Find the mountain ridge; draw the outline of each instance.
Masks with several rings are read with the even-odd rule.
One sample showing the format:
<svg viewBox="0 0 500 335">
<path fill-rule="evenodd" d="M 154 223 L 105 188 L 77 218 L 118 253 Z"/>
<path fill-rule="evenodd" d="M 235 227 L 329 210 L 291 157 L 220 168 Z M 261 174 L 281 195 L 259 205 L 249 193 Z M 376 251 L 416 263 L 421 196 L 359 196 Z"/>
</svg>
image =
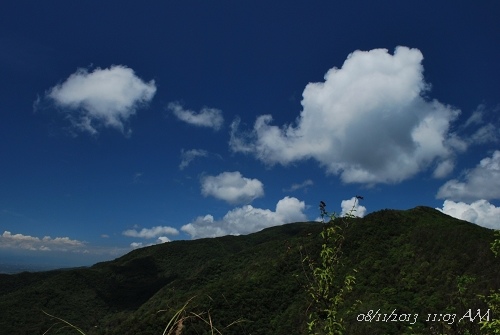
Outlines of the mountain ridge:
<svg viewBox="0 0 500 335">
<path fill-rule="evenodd" d="M 112 261 L 98 263 L 88 268 L 13 275 L 0 275 L 0 334 L 44 333 L 53 323 L 39 311 L 44 310 L 67 320 L 85 329 L 87 334 L 161 334 L 168 319 L 169 313 L 156 313 L 161 310 L 175 310 L 192 298 L 193 308 L 199 312 L 210 311 L 212 318 L 223 326 L 242 318 L 248 320 L 225 330 L 223 334 L 304 334 L 308 301 L 304 287 L 307 283 L 306 268 L 302 261 L 305 255 L 316 257 L 321 243 L 320 233 L 324 224 L 316 222 L 301 222 L 266 228 L 253 234 L 171 242 L 137 249 Z M 475 277 L 468 296 L 470 307 L 483 306 L 474 294 L 486 294 L 488 289 L 500 287 L 498 264 L 489 250 L 489 245 L 493 240 L 493 231 L 462 220 L 458 220 L 430 207 L 419 206 L 408 210 L 381 210 L 353 220 L 345 229 L 344 251 L 346 271 L 357 269 L 357 282 L 348 302 L 358 299 L 363 302 L 354 312 L 359 314 L 377 308 L 390 311 L 396 307 L 402 311 L 428 313 L 454 309 L 458 312 L 467 306 L 460 306 L 456 288 L 457 278 L 464 276 Z M 397 334 L 408 324 L 370 324 L 357 322 L 354 315 L 347 322 L 349 334 Z M 423 329 L 430 327 L 429 323 L 422 322 L 417 325 Z"/>
</svg>

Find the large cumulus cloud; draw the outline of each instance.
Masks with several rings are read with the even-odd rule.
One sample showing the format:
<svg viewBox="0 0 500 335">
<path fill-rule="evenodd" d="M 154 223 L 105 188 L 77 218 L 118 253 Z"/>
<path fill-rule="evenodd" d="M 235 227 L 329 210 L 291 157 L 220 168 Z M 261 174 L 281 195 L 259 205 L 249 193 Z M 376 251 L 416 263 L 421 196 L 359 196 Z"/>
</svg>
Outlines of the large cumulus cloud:
<svg viewBox="0 0 500 335">
<path fill-rule="evenodd" d="M 235 120 L 231 127 L 230 147 L 233 151 L 252 154 L 267 165 L 281 164 L 286 165 L 300 160 L 313 159 L 319 162 L 329 174 L 339 175 L 345 183 L 396 183 L 409 178 L 421 171 L 430 168 L 434 169 L 434 177 L 443 177 L 453 170 L 455 152 L 466 149 L 467 143 L 450 131 L 450 124 L 458 117 L 460 110 L 424 97 L 430 86 L 423 79 L 422 53 L 418 50 L 399 46 L 392 55 L 385 48 L 368 51 L 356 51 L 348 57 L 341 68 L 332 68 L 326 73 L 324 82 L 310 83 L 304 88 L 302 104 L 303 109 L 293 124 L 288 124 L 281 127 L 272 125 L 272 115 L 260 115 L 251 131 L 239 130 L 239 120 Z"/>
</svg>

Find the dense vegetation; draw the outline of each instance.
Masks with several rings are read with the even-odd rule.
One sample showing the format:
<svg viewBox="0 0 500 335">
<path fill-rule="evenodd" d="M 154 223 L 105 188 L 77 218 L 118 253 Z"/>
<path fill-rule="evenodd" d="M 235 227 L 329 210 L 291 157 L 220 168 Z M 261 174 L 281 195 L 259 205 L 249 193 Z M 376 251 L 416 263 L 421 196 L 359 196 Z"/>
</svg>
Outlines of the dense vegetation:
<svg viewBox="0 0 500 335">
<path fill-rule="evenodd" d="M 304 257 L 317 258 L 321 249 L 323 223 L 296 223 L 270 228 L 254 234 L 187 241 L 176 241 L 136 250 L 116 260 L 97 264 L 89 268 L 9 275 L 0 275 L 0 334 L 42 334 L 56 322 L 41 311 L 63 318 L 88 334 L 162 334 L 168 321 L 187 302 L 186 312 L 201 316 L 224 334 L 307 334 L 308 309 L 310 301 L 307 291 L 311 276 L 303 261 Z M 385 210 L 370 214 L 362 219 L 353 219 L 343 231 L 344 239 L 342 248 L 343 266 L 339 274 L 343 279 L 349 269 L 356 269 L 356 283 L 345 299 L 344 306 L 355 306 L 353 312 L 344 316 L 346 334 L 479 334 L 479 320 L 457 320 L 472 308 L 474 316 L 479 308 L 485 313 L 488 307 L 477 295 L 488 295 L 491 289 L 500 289 L 500 267 L 489 247 L 494 238 L 492 231 L 467 222 L 455 219 L 428 207 L 418 207 L 407 211 Z M 371 310 L 382 314 L 418 314 L 418 318 L 395 322 L 359 321 L 361 316 L 366 317 Z M 193 318 L 185 322 L 182 334 L 209 334 L 202 318 Z M 427 317 L 436 314 L 457 314 L 453 323 Z M 60 334 L 76 334 L 75 329 L 55 327 L 50 332 Z"/>
</svg>

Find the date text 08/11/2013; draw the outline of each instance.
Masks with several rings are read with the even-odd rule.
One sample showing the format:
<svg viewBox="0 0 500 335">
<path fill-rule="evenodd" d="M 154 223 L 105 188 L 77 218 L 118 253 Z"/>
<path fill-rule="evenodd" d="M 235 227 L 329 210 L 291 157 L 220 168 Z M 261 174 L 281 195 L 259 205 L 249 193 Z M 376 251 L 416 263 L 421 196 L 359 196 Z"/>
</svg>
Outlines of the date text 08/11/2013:
<svg viewBox="0 0 500 335">
<path fill-rule="evenodd" d="M 396 308 L 390 313 L 381 313 L 379 308 L 377 311 L 373 310 L 369 310 L 366 314 L 362 313 L 357 315 L 357 321 L 362 322 L 409 322 L 410 324 L 414 324 L 418 321 L 419 313 L 411 314 L 413 313 L 396 313 Z M 445 322 L 452 325 L 455 322 L 457 315 L 456 313 L 429 313 L 423 315 L 425 322 Z M 479 308 L 475 313 L 471 308 L 458 319 L 458 323 L 463 320 L 471 322 L 478 321 L 490 321 L 490 309 L 483 313 L 482 314 Z"/>
</svg>

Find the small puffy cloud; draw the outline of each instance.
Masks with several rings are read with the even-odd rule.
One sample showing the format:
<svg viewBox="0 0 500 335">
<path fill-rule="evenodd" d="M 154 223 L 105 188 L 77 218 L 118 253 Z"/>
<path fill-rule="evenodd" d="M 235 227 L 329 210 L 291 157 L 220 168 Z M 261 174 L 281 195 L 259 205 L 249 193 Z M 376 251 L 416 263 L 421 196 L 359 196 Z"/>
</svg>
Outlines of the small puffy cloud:
<svg viewBox="0 0 500 335">
<path fill-rule="evenodd" d="M 158 237 L 157 241 L 160 243 L 164 243 L 172 241 L 167 237 L 165 236 L 161 236 L 159 237 Z"/>
<path fill-rule="evenodd" d="M 221 110 L 213 108 L 202 108 L 199 113 L 189 110 L 183 108 L 178 102 L 172 102 L 168 104 L 167 108 L 173 112 L 176 117 L 180 120 L 195 126 L 211 128 L 215 130 L 220 130 L 222 126 L 224 121 Z"/>
<path fill-rule="evenodd" d="M 479 164 L 473 169 L 465 171 L 461 180 L 455 179 L 450 180 L 440 187 L 437 193 L 437 198 L 465 201 L 471 201 L 479 199 L 484 199 L 488 200 L 493 199 L 500 199 L 500 151 L 496 150 L 491 157 L 487 157 L 481 160 Z"/>
<path fill-rule="evenodd" d="M 68 118 L 77 130 L 97 134 L 99 128 L 103 126 L 117 129 L 128 135 L 131 131 L 126 129 L 127 122 L 140 106 L 149 103 L 152 99 L 156 91 L 155 80 L 146 83 L 136 76 L 133 70 L 125 66 L 115 65 L 105 69 L 98 68 L 90 72 L 86 69 L 79 69 L 71 75 L 61 84 L 54 86 L 45 95 L 65 112 Z"/>
<path fill-rule="evenodd" d="M 363 206 L 359 204 L 359 200 L 355 197 L 351 197 L 353 198 L 347 200 L 343 200 L 341 203 L 341 212 L 340 216 L 342 217 L 345 216 L 350 213 L 355 216 L 361 218 L 365 216 L 366 212 L 366 207 Z"/>
<path fill-rule="evenodd" d="M 486 228 L 495 229 L 500 229 L 500 207 L 497 207 L 487 201 L 488 200 L 480 199 L 469 204 L 462 202 L 456 202 L 449 200 L 445 200 L 443 204 L 443 208 L 435 208 L 438 210 L 446 214 L 459 219 L 471 222 Z"/>
<path fill-rule="evenodd" d="M 220 199 L 232 204 L 241 203 L 250 203 L 255 199 L 264 195 L 263 183 L 256 179 L 252 179 L 243 177 L 240 172 L 236 171 L 237 172 L 224 172 L 216 176 L 204 176 L 201 180 L 201 191 L 204 196 L 212 196 L 218 199 Z"/>
<path fill-rule="evenodd" d="M 68 237 L 60 237 L 52 238 L 48 236 L 41 238 L 28 235 L 18 234 L 13 234 L 8 231 L 4 231 L 2 235 L 0 235 L 0 248 L 22 249 L 36 251 L 69 251 L 82 252 L 84 251 L 85 243 L 81 241 L 71 239 Z"/>
<path fill-rule="evenodd" d="M 215 220 L 212 215 L 208 215 L 197 217 L 194 221 L 182 226 L 181 230 L 190 235 L 192 239 L 207 237 L 214 237 L 228 235 L 234 235 L 247 234 L 258 231 L 268 227 L 275 226 L 298 221 L 305 221 L 306 217 L 303 212 L 305 208 L 305 203 L 293 197 L 286 197 L 278 201 L 274 211 L 267 209 L 256 208 L 250 205 L 238 207 L 230 211 L 220 220 Z"/>
<path fill-rule="evenodd" d="M 182 170 L 188 166 L 195 158 L 200 157 L 205 157 L 209 154 L 206 150 L 198 149 L 185 150 L 183 148 L 181 151 L 181 162 L 178 169 Z"/>
<path fill-rule="evenodd" d="M 157 240 L 153 243 L 149 243 L 145 244 L 142 242 L 132 242 L 130 245 L 131 248 L 134 249 L 151 246 L 153 245 L 165 243 L 172 241 L 167 237 L 165 236 L 161 236 L 157 238 Z"/>
<path fill-rule="evenodd" d="M 314 184 L 314 182 L 312 180 L 308 179 L 301 183 L 295 183 L 290 186 L 291 187 L 287 189 L 283 189 L 284 192 L 292 192 L 301 189 L 305 189 L 309 186 L 315 185 Z"/>
<path fill-rule="evenodd" d="M 341 68 L 332 68 L 326 73 L 324 82 L 310 83 L 305 87 L 301 104 L 303 109 L 293 124 L 286 124 L 280 127 L 272 125 L 272 115 L 258 116 L 251 131 L 240 131 L 238 118 L 231 125 L 230 148 L 235 152 L 252 154 L 267 165 L 281 164 L 285 165 L 302 160 L 315 159 L 328 173 L 338 175 L 347 183 L 398 183 L 432 166 L 437 166 L 438 170 L 434 175 L 441 177 L 452 170 L 454 153 L 467 149 L 467 143 L 450 131 L 450 125 L 459 115 L 460 111 L 435 100 L 429 101 L 423 97 L 430 87 L 423 79 L 422 53 L 416 49 L 398 47 L 392 56 L 385 48 L 368 51 L 356 51 L 349 55 Z"/>
<path fill-rule="evenodd" d="M 131 229 L 123 231 L 123 235 L 130 237 L 134 237 L 143 238 L 147 239 L 158 238 L 163 235 L 175 235 L 180 234 L 178 230 L 172 227 L 166 226 L 157 226 L 150 228 L 144 228 L 139 231 L 135 229 Z"/>
</svg>

